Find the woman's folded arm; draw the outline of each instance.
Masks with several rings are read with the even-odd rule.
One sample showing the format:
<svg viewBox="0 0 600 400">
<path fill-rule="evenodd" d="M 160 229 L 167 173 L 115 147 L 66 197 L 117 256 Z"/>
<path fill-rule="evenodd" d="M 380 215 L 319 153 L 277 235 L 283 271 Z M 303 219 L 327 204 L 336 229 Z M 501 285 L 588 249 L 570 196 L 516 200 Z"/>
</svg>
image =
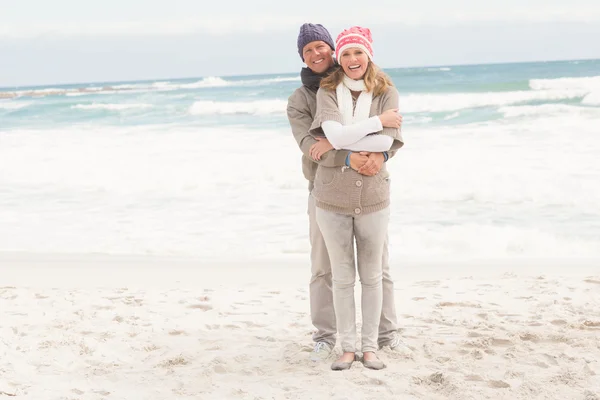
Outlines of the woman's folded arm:
<svg viewBox="0 0 600 400">
<path fill-rule="evenodd" d="M 378 116 L 375 116 L 363 121 L 350 125 L 344 125 L 336 121 L 328 120 L 322 122 L 321 127 L 327 138 L 331 144 L 336 150 L 343 149 L 348 149 L 347 146 L 351 145 L 366 137 L 369 134 L 381 131 L 383 127 Z M 367 151 L 375 151 L 373 150 L 364 150 Z"/>
</svg>

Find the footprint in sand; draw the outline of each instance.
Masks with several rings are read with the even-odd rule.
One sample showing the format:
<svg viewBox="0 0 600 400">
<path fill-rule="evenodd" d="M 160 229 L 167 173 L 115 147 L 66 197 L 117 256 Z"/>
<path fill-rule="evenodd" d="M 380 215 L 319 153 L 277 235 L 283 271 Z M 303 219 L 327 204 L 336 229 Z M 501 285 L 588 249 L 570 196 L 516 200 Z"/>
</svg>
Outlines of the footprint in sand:
<svg viewBox="0 0 600 400">
<path fill-rule="evenodd" d="M 57 344 L 55 342 L 51 341 L 43 341 L 38 344 L 38 349 L 42 350 L 44 349 L 48 349 L 52 348 L 57 347 Z"/>
<path fill-rule="evenodd" d="M 136 298 L 133 296 L 127 296 L 122 299 L 123 304 L 125 304 L 131 306 L 138 306 L 138 307 L 143 305 L 143 299 Z"/>
<path fill-rule="evenodd" d="M 574 372 L 575 371 L 568 370 L 564 369 L 566 370 L 562 370 L 559 374 L 555 376 L 550 379 L 550 382 L 563 384 L 564 385 L 571 386 L 577 383 L 581 378 L 578 373 Z"/>
<path fill-rule="evenodd" d="M 524 341 L 528 341 L 533 342 L 535 343 L 539 341 L 539 336 L 533 333 L 524 333 L 520 335 L 519 334 L 520 339 Z"/>
<path fill-rule="evenodd" d="M 570 344 L 568 343 L 572 340 L 566 336 L 562 335 L 550 335 L 547 341 L 553 343 L 561 343 Z"/>
<path fill-rule="evenodd" d="M 179 366 L 181 366 L 189 364 L 188 360 L 182 356 L 178 356 L 173 358 L 167 359 L 157 365 L 157 367 L 164 368 L 171 368 Z"/>
<path fill-rule="evenodd" d="M 520 297 L 515 297 L 515 299 L 520 300 L 534 300 L 534 297 L 532 296 L 518 296 Z"/>
<path fill-rule="evenodd" d="M 583 369 L 583 370 L 585 373 L 587 375 L 591 377 L 595 376 L 597 375 L 595 371 L 590 368 L 589 364 L 586 364 Z"/>
<path fill-rule="evenodd" d="M 246 354 L 241 354 L 233 357 L 233 361 L 239 365 L 242 364 L 250 364 L 251 362 L 252 361 L 250 356 Z"/>
<path fill-rule="evenodd" d="M 440 281 L 418 281 L 420 282 L 417 282 L 412 286 L 434 287 L 436 287 L 440 285 Z"/>
<path fill-rule="evenodd" d="M 271 342 L 275 342 L 278 341 L 274 338 L 269 336 L 264 337 L 260 336 L 255 336 L 255 338 L 262 341 Z"/>
<path fill-rule="evenodd" d="M 426 358 L 431 359 L 433 356 L 433 352 L 430 344 L 425 343 L 424 345 L 423 343 L 423 353 Z"/>
<path fill-rule="evenodd" d="M 209 304 L 192 304 L 194 305 L 190 305 L 186 308 L 195 309 L 199 309 L 206 312 L 207 311 L 211 310 L 214 308 Z"/>
<path fill-rule="evenodd" d="M 564 320 L 554 320 L 550 322 L 552 323 L 550 324 L 558 326 L 563 326 L 567 324 L 568 323 Z"/>
<path fill-rule="evenodd" d="M 584 393 L 584 400 L 600 400 L 600 395 L 594 393 L 588 390 L 587 389 Z"/>
<path fill-rule="evenodd" d="M 219 364 L 218 364 L 213 367 L 214 372 L 218 374 L 227 374 L 228 371 L 227 370 L 223 365 Z"/>
<path fill-rule="evenodd" d="M 110 306 L 103 306 L 96 305 L 92 306 L 93 309 L 101 311 L 104 310 L 111 310 L 115 308 L 116 307 Z"/>
<path fill-rule="evenodd" d="M 246 325 L 246 327 L 250 328 L 254 327 L 259 328 L 263 328 L 267 326 L 268 325 L 260 324 L 256 323 L 252 321 L 242 321 L 242 323 Z"/>
<path fill-rule="evenodd" d="M 593 321 L 587 320 L 582 323 L 583 327 L 590 328 L 596 328 L 600 327 L 600 321 Z"/>
<path fill-rule="evenodd" d="M 144 346 L 143 349 L 144 351 L 149 352 L 155 351 L 159 349 L 160 349 L 160 347 L 154 344 L 149 344 L 151 345 Z"/>
<path fill-rule="evenodd" d="M 446 383 L 447 383 L 447 379 L 444 375 L 443 373 L 439 372 L 437 373 L 432 374 L 426 378 L 426 380 L 432 383 L 442 385 Z"/>
<path fill-rule="evenodd" d="M 559 364 L 555 357 L 548 354 L 543 354 L 544 358 L 551 364 L 555 366 L 558 366 Z"/>
<path fill-rule="evenodd" d="M 467 302 L 441 302 L 436 305 L 436 307 L 440 308 L 445 307 L 456 307 L 475 308 L 481 308 L 481 305 L 473 303 Z"/>
<path fill-rule="evenodd" d="M 587 278 L 589 279 L 585 279 L 584 282 L 593 284 L 597 284 L 600 285 L 600 280 L 592 278 Z"/>
<path fill-rule="evenodd" d="M 495 381 L 491 380 L 493 381 L 488 381 L 488 386 L 492 388 L 501 389 L 510 388 L 510 386 L 508 383 L 501 381 Z"/>
<path fill-rule="evenodd" d="M 504 375 L 504 378 L 507 379 L 521 379 L 525 377 L 525 373 L 516 371 L 507 370 Z"/>
<path fill-rule="evenodd" d="M 492 347 L 493 346 L 500 347 L 509 347 L 513 345 L 513 343 L 511 340 L 505 339 L 493 338 L 491 342 Z"/>
<path fill-rule="evenodd" d="M 510 313 L 506 313 L 496 312 L 497 316 L 506 318 L 507 317 L 521 317 L 521 315 L 519 314 Z"/>
<path fill-rule="evenodd" d="M 467 340 L 462 343 L 462 347 L 469 349 L 484 349 L 489 347 L 490 340 L 485 338 L 476 338 L 478 339 L 471 340 Z"/>
</svg>

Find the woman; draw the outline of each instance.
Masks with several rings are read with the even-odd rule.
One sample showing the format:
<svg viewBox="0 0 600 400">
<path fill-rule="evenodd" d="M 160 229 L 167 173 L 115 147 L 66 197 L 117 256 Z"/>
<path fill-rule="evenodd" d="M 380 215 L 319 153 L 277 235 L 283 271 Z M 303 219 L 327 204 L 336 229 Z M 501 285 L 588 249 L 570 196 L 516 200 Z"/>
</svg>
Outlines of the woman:
<svg viewBox="0 0 600 400">
<path fill-rule="evenodd" d="M 382 302 L 382 253 L 388 225 L 390 197 L 388 174 L 385 165 L 376 176 L 364 176 L 350 168 L 347 159 L 347 167 L 337 168 L 318 166 L 313 193 L 317 207 L 316 218 L 323 235 L 332 265 L 334 303 L 338 333 L 344 354 L 330 367 L 335 370 L 349 369 L 356 358 L 356 330 L 354 292 L 356 269 L 354 263 L 354 239 L 357 247 L 357 267 L 362 287 L 362 361 L 366 368 L 381 369 L 386 365 L 376 357 L 378 331 Z M 373 62 L 372 39 L 368 28 L 353 27 L 339 34 L 336 41 L 336 58 L 341 67 L 323 80 L 317 95 L 317 111 L 310 133 L 314 136 L 325 136 L 334 148 L 355 151 L 382 152 L 402 147 L 403 143 L 399 130 L 401 119 L 397 113 L 398 105 L 398 93 L 391 81 Z"/>
</svg>

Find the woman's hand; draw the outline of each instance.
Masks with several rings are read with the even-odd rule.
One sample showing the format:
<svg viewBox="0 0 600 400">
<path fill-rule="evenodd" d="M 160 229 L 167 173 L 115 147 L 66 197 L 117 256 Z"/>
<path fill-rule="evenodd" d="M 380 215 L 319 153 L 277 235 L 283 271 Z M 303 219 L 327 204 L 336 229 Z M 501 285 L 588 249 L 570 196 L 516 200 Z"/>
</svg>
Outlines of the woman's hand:
<svg viewBox="0 0 600 400">
<path fill-rule="evenodd" d="M 362 152 L 359 154 L 368 156 L 368 161 L 360 168 L 357 171 L 359 174 L 367 176 L 373 176 L 379 173 L 385 161 L 385 158 L 382 152 L 374 152 L 370 153 L 366 152 Z"/>
<path fill-rule="evenodd" d="M 399 129 L 402 124 L 402 116 L 398 114 L 398 109 L 389 109 L 391 110 L 384 111 L 379 117 L 383 127 L 394 128 Z"/>
<path fill-rule="evenodd" d="M 316 137 L 317 143 L 313 144 L 309 150 L 310 155 L 313 160 L 318 161 L 321 159 L 322 155 L 331 150 L 333 150 L 333 147 L 327 138 Z"/>
</svg>

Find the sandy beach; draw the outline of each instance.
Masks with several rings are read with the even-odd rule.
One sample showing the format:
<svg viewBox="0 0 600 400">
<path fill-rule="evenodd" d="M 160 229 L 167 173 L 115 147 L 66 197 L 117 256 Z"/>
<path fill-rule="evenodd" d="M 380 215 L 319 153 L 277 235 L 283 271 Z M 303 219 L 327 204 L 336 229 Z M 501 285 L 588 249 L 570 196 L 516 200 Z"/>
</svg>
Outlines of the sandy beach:
<svg viewBox="0 0 600 400">
<path fill-rule="evenodd" d="M 392 269 L 396 282 L 396 299 L 402 334 L 414 353 L 407 358 L 384 351 L 379 354 L 388 366 L 382 371 L 366 370 L 359 362 L 343 373 L 330 371 L 329 364 L 309 362 L 312 329 L 308 312 L 308 264 L 299 258 L 245 262 L 201 260 L 163 257 L 2 253 L 0 257 L 0 398 L 35 399 L 367 399 L 600 399 L 600 275 L 596 261 L 549 260 L 424 264 L 396 262 Z"/>
</svg>

